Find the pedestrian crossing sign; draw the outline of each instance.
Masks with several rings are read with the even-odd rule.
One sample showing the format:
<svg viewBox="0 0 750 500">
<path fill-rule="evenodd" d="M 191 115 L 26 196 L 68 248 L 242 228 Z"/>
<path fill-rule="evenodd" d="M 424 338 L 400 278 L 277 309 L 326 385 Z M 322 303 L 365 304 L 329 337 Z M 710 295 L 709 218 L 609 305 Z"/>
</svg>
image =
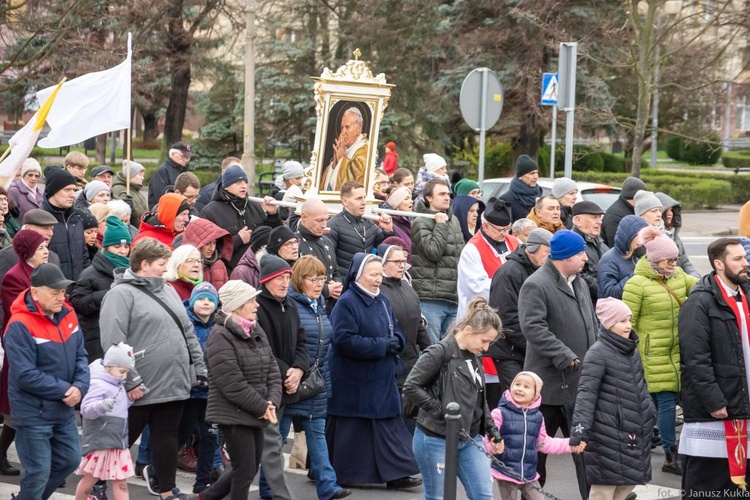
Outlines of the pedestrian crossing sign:
<svg viewBox="0 0 750 500">
<path fill-rule="evenodd" d="M 541 105 L 556 106 L 558 101 L 558 73 L 543 73 Z"/>
</svg>

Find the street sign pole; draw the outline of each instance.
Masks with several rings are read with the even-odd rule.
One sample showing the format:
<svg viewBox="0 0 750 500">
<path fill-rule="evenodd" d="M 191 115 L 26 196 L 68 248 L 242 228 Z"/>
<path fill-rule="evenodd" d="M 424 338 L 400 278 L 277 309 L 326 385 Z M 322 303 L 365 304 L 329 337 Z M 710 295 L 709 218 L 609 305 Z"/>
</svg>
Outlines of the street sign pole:
<svg viewBox="0 0 750 500">
<path fill-rule="evenodd" d="M 565 167 L 564 176 L 568 178 L 572 177 L 572 161 L 574 130 L 574 117 L 575 97 L 577 54 L 577 43 L 573 42 L 571 43 L 561 43 L 559 57 L 559 87 L 560 91 L 558 104 L 566 113 Z"/>
<path fill-rule="evenodd" d="M 555 167 L 556 145 L 556 139 L 557 117 L 557 107 L 555 104 L 552 108 L 552 115 L 551 138 L 550 163 L 550 178 L 555 179 Z"/>
<path fill-rule="evenodd" d="M 488 68 L 481 68 L 481 85 L 480 108 L 480 127 L 478 173 L 478 182 L 480 183 L 484 181 L 485 159 L 486 122 L 487 89 Z"/>
</svg>

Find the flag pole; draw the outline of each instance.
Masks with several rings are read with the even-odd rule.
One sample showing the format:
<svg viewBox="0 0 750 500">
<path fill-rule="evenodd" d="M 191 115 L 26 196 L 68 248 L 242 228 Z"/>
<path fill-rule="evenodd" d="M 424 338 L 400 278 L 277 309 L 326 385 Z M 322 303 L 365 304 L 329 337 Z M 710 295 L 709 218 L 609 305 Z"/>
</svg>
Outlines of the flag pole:
<svg viewBox="0 0 750 500">
<path fill-rule="evenodd" d="M 8 147 L 2 155 L 1 157 L 0 155 L 0 162 L 2 162 L 10 153 L 12 148 L 10 144 L 9 143 Z"/>
<path fill-rule="evenodd" d="M 131 173 L 130 164 L 130 159 L 132 150 L 131 145 L 132 140 L 131 129 L 129 126 L 127 129 L 127 141 L 126 160 L 124 165 L 126 178 L 126 194 L 130 197 L 130 171 Z"/>
</svg>

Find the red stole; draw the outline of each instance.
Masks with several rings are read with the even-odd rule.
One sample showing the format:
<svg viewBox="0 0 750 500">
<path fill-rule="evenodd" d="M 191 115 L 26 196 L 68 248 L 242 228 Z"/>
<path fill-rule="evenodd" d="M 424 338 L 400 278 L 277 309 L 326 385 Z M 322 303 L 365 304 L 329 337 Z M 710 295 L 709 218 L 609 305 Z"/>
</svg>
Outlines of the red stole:
<svg viewBox="0 0 750 500">
<path fill-rule="evenodd" d="M 746 489 L 745 478 L 747 471 L 747 421 L 743 419 L 724 420 L 726 447 L 727 447 L 728 461 L 731 481 L 744 491 Z M 735 316 L 740 334 L 742 337 L 742 322 L 739 307 L 735 297 L 729 296 L 719 278 L 715 275 L 720 290 L 725 301 L 733 312 Z M 750 308 L 745 294 L 741 292 L 742 306 L 742 313 L 746 319 L 746 323 L 750 323 Z"/>
<path fill-rule="evenodd" d="M 479 253 L 483 267 L 490 279 L 494 276 L 495 272 L 500 268 L 504 260 L 497 252 L 485 239 L 479 230 L 469 241 L 477 248 Z M 492 359 L 488 357 L 483 357 L 483 366 L 486 374 L 497 375 L 497 371 Z M 507 235 L 505 241 L 507 247 L 509 252 L 513 252 L 517 247 L 519 243 L 515 236 Z"/>
</svg>

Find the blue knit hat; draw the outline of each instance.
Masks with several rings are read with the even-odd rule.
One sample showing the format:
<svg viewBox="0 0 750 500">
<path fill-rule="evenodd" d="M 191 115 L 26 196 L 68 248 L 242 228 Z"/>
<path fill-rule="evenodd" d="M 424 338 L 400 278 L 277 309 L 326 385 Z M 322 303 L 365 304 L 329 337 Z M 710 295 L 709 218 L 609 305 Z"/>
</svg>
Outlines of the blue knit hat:
<svg viewBox="0 0 750 500">
<path fill-rule="evenodd" d="M 585 240 L 578 234 L 570 230 L 565 229 L 555 232 L 550 242 L 550 260 L 563 260 L 585 251 L 586 247 Z"/>
<path fill-rule="evenodd" d="M 223 187 L 227 187 L 233 184 L 242 180 L 246 182 L 248 181 L 247 175 L 242 168 L 236 165 L 232 165 L 223 172 L 221 176 L 221 182 Z"/>
<path fill-rule="evenodd" d="M 218 308 L 219 298 L 218 293 L 216 289 L 211 283 L 204 281 L 194 287 L 191 294 L 189 301 L 190 308 L 192 309 L 196 301 L 202 298 L 208 298 L 213 301 L 216 307 Z"/>
</svg>

